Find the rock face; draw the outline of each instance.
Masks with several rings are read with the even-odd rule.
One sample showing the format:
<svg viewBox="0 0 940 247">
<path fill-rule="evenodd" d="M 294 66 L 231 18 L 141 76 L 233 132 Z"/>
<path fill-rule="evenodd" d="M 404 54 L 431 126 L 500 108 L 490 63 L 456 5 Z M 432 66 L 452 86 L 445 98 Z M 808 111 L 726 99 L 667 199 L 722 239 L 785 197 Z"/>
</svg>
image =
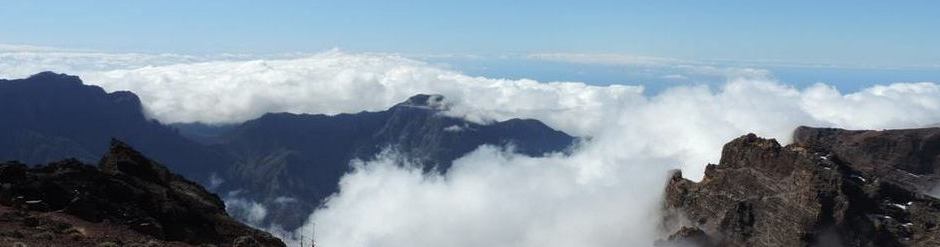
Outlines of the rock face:
<svg viewBox="0 0 940 247">
<path fill-rule="evenodd" d="M 931 128 L 900 130 L 870 131 L 852 131 L 837 129 L 800 127 L 794 133 L 794 142 L 802 146 L 817 150 L 828 151 L 859 171 L 890 181 L 909 190 L 922 193 L 930 193 L 940 177 L 940 134 L 940 128 Z"/>
<path fill-rule="evenodd" d="M 677 233 L 660 244 L 668 246 L 697 228 L 707 235 L 696 239 L 708 239 L 699 245 L 735 246 L 940 246 L 940 201 L 926 194 L 936 181 L 937 155 L 940 150 L 936 140 L 940 129 L 924 129 L 877 131 L 854 131 L 801 127 L 794 132 L 794 144 L 782 146 L 774 140 L 763 139 L 751 134 L 736 139 L 724 146 L 720 163 L 708 165 L 703 180 L 697 183 L 682 178 L 681 172 L 676 171 L 668 181 L 664 203 L 665 216 L 662 226 L 667 233 Z M 683 227 L 690 229 L 676 231 Z"/>
<path fill-rule="evenodd" d="M 158 241 L 175 241 L 191 244 L 231 245 L 235 239 L 245 236 L 256 240 L 266 246 L 285 246 L 282 242 L 269 234 L 243 225 L 227 215 L 224 204 L 219 198 L 199 185 L 171 172 L 160 164 L 148 159 L 122 142 L 113 140 L 109 150 L 97 167 L 86 165 L 75 159 L 66 160 L 32 168 L 20 163 L 12 162 L 0 164 L 0 204 L 18 210 L 20 215 L 27 215 L 31 212 L 64 213 L 87 222 L 108 224 L 115 231 L 127 229 Z M 105 241 L 106 237 L 88 241 Z"/>
</svg>

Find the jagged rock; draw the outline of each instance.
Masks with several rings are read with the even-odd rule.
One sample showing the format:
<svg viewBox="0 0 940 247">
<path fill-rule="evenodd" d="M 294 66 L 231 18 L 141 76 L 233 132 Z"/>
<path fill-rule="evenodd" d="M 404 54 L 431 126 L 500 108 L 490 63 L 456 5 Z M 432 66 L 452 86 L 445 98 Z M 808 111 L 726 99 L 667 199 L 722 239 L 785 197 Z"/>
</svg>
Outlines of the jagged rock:
<svg viewBox="0 0 940 247">
<path fill-rule="evenodd" d="M 441 111 L 449 109 L 449 104 L 444 100 L 444 96 L 436 94 L 429 95 L 427 94 L 419 94 L 409 98 L 405 101 L 396 105 L 396 107 L 402 107 L 417 108 L 431 110 L 436 110 Z"/>
<path fill-rule="evenodd" d="M 265 246 L 284 246 L 282 242 L 269 234 L 246 226 L 226 215 L 225 207 L 219 197 L 209 192 L 199 185 L 171 172 L 161 165 L 145 157 L 121 141 L 113 140 L 109 151 L 101 160 L 98 167 L 86 165 L 77 160 L 71 159 L 33 168 L 14 162 L 0 164 L 0 204 L 28 211 L 62 212 L 90 222 L 107 222 L 162 240 L 183 242 L 193 244 L 228 244 L 240 236 L 249 236 Z M 32 217 L 23 218 L 24 224 L 37 225 L 50 225 Z"/>
<path fill-rule="evenodd" d="M 711 238 L 700 228 L 683 226 L 673 234 L 669 235 L 667 239 L 658 241 L 653 245 L 657 247 L 687 247 L 691 246 L 704 247 L 709 247 L 716 246 Z"/>
<path fill-rule="evenodd" d="M 249 236 L 240 236 L 233 241 L 233 247 L 261 247 L 262 245 L 255 239 Z"/>
<path fill-rule="evenodd" d="M 828 128 L 798 127 L 794 133 L 794 143 L 820 152 L 830 152 L 848 165 L 862 172 L 891 182 L 917 192 L 928 193 L 940 179 L 940 128 L 932 128 L 897 130 L 873 131 L 856 131 Z"/>
<path fill-rule="evenodd" d="M 676 171 L 667 183 L 664 204 L 665 216 L 662 226 L 666 232 L 671 233 L 684 226 L 699 228 L 720 246 L 940 246 L 940 200 L 924 194 L 923 188 L 928 188 L 936 163 L 937 148 L 932 144 L 938 129 L 875 131 L 850 131 L 801 127 L 794 134 L 795 143 L 784 147 L 772 139 L 763 139 L 751 134 L 737 138 L 724 146 L 719 164 L 707 166 L 704 178 L 697 183 L 682 178 L 681 172 Z M 919 179 L 898 179 L 902 175 L 908 173 L 926 177 Z"/>
</svg>

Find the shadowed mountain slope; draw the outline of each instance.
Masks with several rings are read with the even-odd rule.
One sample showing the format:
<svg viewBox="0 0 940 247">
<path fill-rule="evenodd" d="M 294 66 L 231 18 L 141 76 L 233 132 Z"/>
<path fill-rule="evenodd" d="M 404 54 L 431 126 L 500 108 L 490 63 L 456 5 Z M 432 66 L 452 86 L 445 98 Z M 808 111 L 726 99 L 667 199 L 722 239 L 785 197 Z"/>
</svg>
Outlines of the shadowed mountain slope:
<svg viewBox="0 0 940 247">
<path fill-rule="evenodd" d="M 224 191 L 239 190 L 239 196 L 262 202 L 274 210 L 269 210 L 269 222 L 277 222 L 289 228 L 299 226 L 306 218 L 295 218 L 297 214 L 309 213 L 324 199 L 337 191 L 340 177 L 350 169 L 349 161 L 353 159 L 371 159 L 387 148 L 430 171 L 445 172 L 454 160 L 484 145 L 511 146 L 515 152 L 538 157 L 546 153 L 562 151 L 573 144 L 574 138 L 562 132 L 554 130 L 536 120 L 518 119 L 482 124 L 444 115 L 443 97 L 438 95 L 417 95 L 384 111 L 333 115 L 335 116 L 284 113 L 268 114 L 237 127 L 219 138 L 222 142 L 215 147 L 226 151 L 237 161 L 225 176 L 235 183 L 226 182 L 219 188 Z M 275 203 L 278 198 L 299 199 L 290 203 Z"/>
<path fill-rule="evenodd" d="M 224 157 L 180 135 L 174 130 L 144 116 L 140 100 L 132 93 L 123 91 L 107 93 L 99 87 L 86 85 L 76 76 L 43 72 L 21 80 L 0 80 L 0 116 L 6 116 L 0 123 L 0 160 L 16 160 L 29 164 L 45 163 L 68 158 L 74 158 L 84 162 L 94 162 L 108 150 L 107 142 L 112 138 L 118 138 L 125 141 L 170 167 L 174 171 L 196 180 L 205 180 L 211 172 L 221 169 L 230 162 Z"/>
<path fill-rule="evenodd" d="M 536 120 L 518 119 L 481 124 L 445 115 L 448 105 L 441 95 L 416 95 L 384 111 L 334 115 L 273 113 L 243 123 L 218 126 L 199 124 L 176 124 L 169 126 L 147 119 L 137 96 L 130 92 L 106 92 L 98 86 L 84 85 L 78 77 L 48 72 L 44 72 L 21 80 L 0 80 L 0 115 L 9 117 L 0 123 L 0 160 L 18 160 L 28 164 L 40 164 L 72 157 L 86 163 L 93 162 L 108 149 L 106 142 L 112 138 L 124 140 L 177 173 L 200 182 L 212 190 L 223 193 L 227 198 L 254 201 L 266 207 L 268 214 L 260 220 L 251 220 L 256 224 L 276 224 L 290 229 L 301 225 L 306 218 L 323 200 L 338 190 L 338 180 L 350 169 L 349 162 L 354 159 L 372 159 L 383 150 L 389 150 L 429 171 L 446 172 L 453 161 L 483 145 L 508 146 L 515 152 L 535 156 L 566 150 L 576 139 Z M 236 205 L 231 208 L 232 214 L 247 221 L 249 216 Z"/>
</svg>

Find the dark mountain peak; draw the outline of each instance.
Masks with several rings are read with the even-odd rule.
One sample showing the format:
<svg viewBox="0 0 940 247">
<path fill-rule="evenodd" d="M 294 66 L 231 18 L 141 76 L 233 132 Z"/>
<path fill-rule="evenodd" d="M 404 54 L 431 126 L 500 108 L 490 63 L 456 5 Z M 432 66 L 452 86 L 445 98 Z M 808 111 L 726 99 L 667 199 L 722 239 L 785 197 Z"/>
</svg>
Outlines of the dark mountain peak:
<svg viewBox="0 0 940 247">
<path fill-rule="evenodd" d="M 243 238 L 251 238 L 267 246 L 285 246 L 282 242 L 267 233 L 248 227 L 227 215 L 223 201 L 200 185 L 169 172 L 166 168 L 145 157 L 125 143 L 112 139 L 110 149 L 97 168 L 71 159 L 31 168 L 18 163 L 0 163 L 0 183 L 4 184 L 0 189 L 0 211 L 7 211 L 13 208 L 19 212 L 13 216 L 4 212 L 6 222 L 13 220 L 22 220 L 24 225 L 49 224 L 61 230 L 47 232 L 48 237 L 20 237 L 31 245 L 42 246 L 76 245 L 85 246 L 95 245 L 100 241 L 125 241 L 130 245 L 155 241 L 161 246 L 172 241 L 178 241 L 193 245 L 208 244 L 225 246 Z M 75 234 L 64 230 L 72 226 L 81 230 Z M 39 229 L 38 227 L 27 227 L 20 230 Z"/>
<path fill-rule="evenodd" d="M 441 95 L 437 94 L 418 94 L 409 98 L 405 101 L 395 105 L 393 108 L 411 108 L 431 110 L 439 111 L 443 111 L 449 109 L 449 103 L 445 101 L 445 97 Z"/>
<path fill-rule="evenodd" d="M 65 74 L 56 73 L 51 71 L 45 71 L 33 75 L 27 78 L 27 81 L 43 83 L 64 83 L 77 84 L 81 85 L 82 83 L 81 79 L 77 76 Z"/>
<path fill-rule="evenodd" d="M 775 139 L 767 139 L 759 137 L 751 132 L 749 134 L 739 137 L 724 145 L 721 159 L 719 163 L 723 165 L 739 167 L 750 166 L 756 165 L 756 159 L 760 159 L 764 153 L 778 153 L 782 147 Z"/>
<path fill-rule="evenodd" d="M 932 173 L 914 174 L 912 169 L 936 169 L 939 147 L 935 145 L 940 128 L 874 131 L 856 131 L 826 128 L 799 127 L 794 133 L 794 143 L 783 147 L 773 139 L 765 139 L 749 133 L 724 145 L 719 165 L 708 165 L 702 182 L 687 181 L 679 172 L 673 173 L 666 185 L 664 226 L 668 233 L 696 233 L 700 230 L 708 235 L 704 238 L 718 246 L 764 246 L 767 242 L 785 246 L 840 246 L 938 246 L 940 242 L 940 200 L 928 195 L 924 189 L 935 185 L 940 176 Z"/>
<path fill-rule="evenodd" d="M 446 172 L 454 160 L 484 145 L 512 146 L 517 153 L 538 157 L 547 153 L 564 151 L 574 142 L 574 138 L 532 119 L 515 119 L 483 125 L 438 113 L 448 108 L 444 96 L 421 94 L 409 98 L 385 111 L 330 115 L 318 115 L 277 113 L 267 114 L 257 119 L 248 121 L 223 135 L 217 145 L 238 159 L 225 175 L 226 183 L 218 187 L 219 191 L 242 190 L 243 196 L 263 202 L 270 210 L 265 222 L 275 222 L 288 229 L 299 227 L 304 219 L 295 215 L 306 214 L 318 207 L 321 201 L 337 191 L 339 178 L 350 169 L 349 162 L 353 159 L 372 160 L 384 150 L 390 149 L 428 171 Z M 288 205 L 273 202 L 279 196 L 288 196 L 301 199 Z"/>
<path fill-rule="evenodd" d="M 138 96 L 132 92 L 128 91 L 116 91 L 108 94 L 111 99 L 117 104 L 128 105 L 126 106 L 137 108 L 137 110 L 142 109 L 142 104 Z"/>
<path fill-rule="evenodd" d="M 0 82 L 0 116 L 15 116 L 15 121 L 0 121 L 0 160 L 19 160 L 29 164 L 39 164 L 69 158 L 76 158 L 87 163 L 99 161 L 100 155 L 109 152 L 108 139 L 118 138 L 153 156 L 175 171 L 196 179 L 207 179 L 209 173 L 227 164 L 226 158 L 212 152 L 207 148 L 181 136 L 172 128 L 146 118 L 139 97 L 132 92 L 120 91 L 109 93 L 97 86 L 83 84 L 79 77 L 51 72 L 43 72 L 25 79 L 9 80 Z"/>
<path fill-rule="evenodd" d="M 128 91 L 119 91 L 108 93 L 100 87 L 93 85 L 87 85 L 77 76 L 46 71 L 31 76 L 25 79 L 9 80 L 0 80 L 7 83 L 0 84 L 0 96 L 3 96 L 0 102 L 19 107 L 27 101 L 42 101 L 42 104 L 26 104 L 33 106 L 34 110 L 48 111 L 54 113 L 58 111 L 63 113 L 55 115 L 61 115 L 81 113 L 80 111 L 99 111 L 90 115 L 100 115 L 109 113 L 110 108 L 120 109 L 120 114 L 125 114 L 136 119 L 143 119 L 141 100 L 137 95 Z M 23 111 L 23 109 L 11 109 L 14 110 Z"/>
<path fill-rule="evenodd" d="M 111 138 L 109 146 L 110 153 L 111 152 L 119 151 L 117 152 L 126 151 L 132 151 L 136 152 L 136 150 L 134 150 L 129 145 L 122 141 L 116 138 Z"/>
<path fill-rule="evenodd" d="M 109 150 L 102 158 L 98 165 L 98 169 L 103 173 L 113 176 L 119 176 L 123 177 L 144 183 L 150 183 L 172 187 L 186 191 L 186 195 L 192 198 L 197 204 L 190 205 L 191 207 L 206 208 L 210 211 L 217 211 L 217 208 L 224 208 L 224 205 L 218 197 L 210 193 L 197 184 L 171 172 L 168 168 L 145 156 L 124 142 L 117 139 L 112 138 Z"/>
<path fill-rule="evenodd" d="M 526 118 L 513 118 L 501 122 L 497 122 L 491 123 L 491 125 L 495 124 L 496 125 L 501 125 L 509 127 L 520 128 L 529 128 L 535 130 L 555 130 L 539 120 Z"/>
<path fill-rule="evenodd" d="M 264 114 L 258 118 L 246 121 L 246 122 L 257 121 L 271 121 L 294 120 L 303 119 L 307 118 L 321 116 L 326 116 L 328 115 L 318 114 L 295 113 L 285 112 L 270 112 Z"/>
<path fill-rule="evenodd" d="M 389 147 L 408 157 L 414 157 L 422 166 L 446 171 L 453 160 L 483 145 L 512 145 L 515 152 L 535 156 L 564 150 L 572 144 L 574 138 L 534 120 L 516 119 L 484 125 L 438 113 L 449 108 L 444 96 L 426 94 L 416 95 L 384 111 L 329 115 L 315 114 L 271 113 L 235 126 L 177 125 L 182 131 L 145 118 L 138 97 L 129 91 L 107 93 L 99 87 L 77 83 L 66 84 L 48 83 L 43 81 L 74 80 L 78 78 L 49 72 L 30 78 L 0 82 L 0 115 L 15 116 L 17 121 L 0 121 L 0 160 L 19 160 L 29 164 L 39 164 L 74 157 L 85 163 L 98 162 L 102 174 L 140 183 L 164 186 L 191 186 L 170 173 L 168 169 L 192 179 L 207 181 L 214 176 L 225 181 L 212 187 L 221 192 L 239 190 L 244 191 L 240 196 L 264 203 L 270 210 L 263 224 L 274 223 L 292 230 L 300 226 L 309 212 L 318 207 L 322 200 L 337 191 L 339 179 L 350 169 L 349 162 L 353 159 L 371 159 Z M 196 204 L 204 208 L 212 208 L 222 202 L 208 199 Z M 283 196 L 299 198 L 297 202 L 289 204 L 277 203 L 276 198 Z M 179 134 L 191 134 L 204 135 L 190 140 Z M 151 156 L 154 160 L 145 159 L 136 149 Z M 203 140 L 203 146 L 191 140 Z M 115 140 L 106 145 L 112 137 L 126 142 Z M 28 80 L 39 80 L 43 83 L 33 83 Z"/>
<path fill-rule="evenodd" d="M 169 169 L 145 157 L 125 143 L 112 137 L 109 150 L 104 156 L 99 163 L 99 169 L 104 173 L 113 175 L 122 174 L 137 178 L 143 180 L 163 184 L 167 184 L 171 178 Z"/>
</svg>

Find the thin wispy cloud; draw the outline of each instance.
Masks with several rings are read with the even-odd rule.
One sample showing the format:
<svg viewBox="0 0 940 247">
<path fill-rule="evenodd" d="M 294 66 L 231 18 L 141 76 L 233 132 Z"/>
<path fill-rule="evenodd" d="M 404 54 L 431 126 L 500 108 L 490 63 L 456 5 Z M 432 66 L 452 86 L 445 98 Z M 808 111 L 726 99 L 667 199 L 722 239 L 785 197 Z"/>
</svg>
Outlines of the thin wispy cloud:
<svg viewBox="0 0 940 247">
<path fill-rule="evenodd" d="M 533 59 L 555 61 L 577 63 L 596 64 L 619 65 L 636 65 L 659 66 L 683 64 L 692 64 L 698 62 L 673 58 L 646 56 L 642 56 L 611 53 L 535 53 L 527 56 L 528 58 Z"/>
<path fill-rule="evenodd" d="M 723 67 L 727 69 L 740 68 L 783 68 L 848 69 L 879 69 L 883 70 L 906 69 L 923 69 L 936 68 L 936 64 L 907 64 L 903 65 L 891 64 L 865 63 L 842 62 L 838 63 L 826 62 L 800 61 L 765 59 L 718 59 L 714 58 L 690 59 L 636 55 L 620 53 L 534 53 L 524 56 L 529 59 L 569 63 L 619 66 L 671 67 Z"/>
<path fill-rule="evenodd" d="M 77 51 L 75 50 L 70 50 L 61 48 L 42 46 L 29 45 L 15 44 L 6 44 L 0 43 L 0 52 L 53 52 L 60 51 L 58 52 L 65 51 Z"/>
</svg>

